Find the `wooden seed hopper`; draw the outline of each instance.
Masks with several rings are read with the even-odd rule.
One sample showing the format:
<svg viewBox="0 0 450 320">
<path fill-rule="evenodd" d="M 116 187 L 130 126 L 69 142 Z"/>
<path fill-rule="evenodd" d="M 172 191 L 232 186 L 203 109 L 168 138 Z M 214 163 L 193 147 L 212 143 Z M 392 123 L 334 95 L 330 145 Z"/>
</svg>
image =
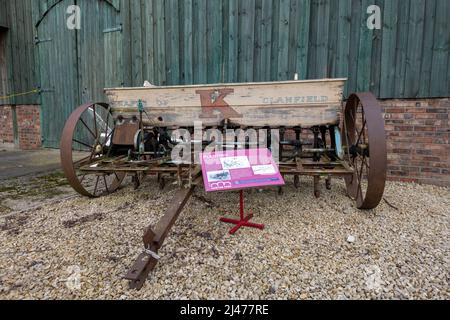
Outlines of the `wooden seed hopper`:
<svg viewBox="0 0 450 320">
<path fill-rule="evenodd" d="M 141 288 L 150 272 L 159 260 L 157 253 L 174 223 L 196 187 L 201 184 L 201 168 L 194 163 L 174 161 L 172 156 L 177 147 L 189 146 L 190 153 L 187 157 L 192 161 L 197 156 L 194 151 L 201 151 L 207 146 L 234 148 L 252 148 L 251 138 L 214 139 L 208 134 L 196 134 L 195 129 L 216 130 L 224 136 L 229 132 L 251 132 L 259 142 L 264 141 L 267 147 L 277 151 L 281 174 L 294 176 L 294 184 L 298 189 L 300 174 L 314 177 L 314 195 L 320 197 L 320 181 L 323 177 L 327 189 L 331 189 L 331 176 L 344 177 L 348 196 L 355 200 L 359 209 L 371 209 L 377 206 L 382 198 L 386 176 L 386 147 L 384 125 L 381 108 L 375 97 L 370 93 L 351 94 L 344 107 L 342 101 L 345 79 L 325 79 L 321 80 L 258 83 L 160 87 L 105 89 L 109 103 L 90 103 L 80 106 L 69 118 L 63 131 L 61 143 L 61 158 L 63 170 L 71 185 L 78 193 L 90 197 L 98 197 L 112 193 L 118 189 L 126 176 L 131 176 L 135 187 L 139 187 L 143 179 L 149 175 L 157 175 L 159 188 L 164 188 L 165 182 L 171 178 L 178 183 L 179 189 L 162 219 L 154 226 L 148 227 L 143 237 L 144 250 L 126 276 L 132 288 Z M 188 138 L 180 139 L 172 134 L 180 129 L 189 131 Z"/>
</svg>

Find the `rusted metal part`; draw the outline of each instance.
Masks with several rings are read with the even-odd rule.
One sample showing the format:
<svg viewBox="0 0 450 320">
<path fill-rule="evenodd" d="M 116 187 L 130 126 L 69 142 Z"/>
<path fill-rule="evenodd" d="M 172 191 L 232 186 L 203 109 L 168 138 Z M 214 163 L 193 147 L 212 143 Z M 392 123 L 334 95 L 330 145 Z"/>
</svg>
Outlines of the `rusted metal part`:
<svg viewBox="0 0 450 320">
<path fill-rule="evenodd" d="M 159 158 L 157 159 L 137 161 L 127 161 L 123 160 L 119 161 L 115 161 L 114 159 L 101 159 L 88 165 L 81 166 L 78 170 L 85 172 L 95 172 L 99 173 L 110 172 L 125 172 L 134 174 L 139 173 L 151 174 L 155 170 L 159 172 L 164 171 L 173 171 L 177 168 L 171 168 L 158 167 L 170 158 Z M 94 164 L 97 166 L 92 166 Z"/>
<path fill-rule="evenodd" d="M 146 247 L 153 244 L 154 238 L 155 240 L 156 235 L 151 226 L 148 226 L 145 231 L 143 237 L 143 242 Z"/>
<path fill-rule="evenodd" d="M 78 175 L 77 172 L 82 165 L 90 165 L 94 164 L 105 157 L 103 153 L 106 142 L 109 134 L 107 126 L 106 129 L 106 135 L 103 142 L 101 140 L 101 133 L 102 129 L 97 122 L 98 115 L 96 108 L 101 108 L 108 109 L 109 105 L 102 103 L 88 103 L 77 108 L 71 115 L 67 121 L 63 131 L 60 147 L 61 163 L 62 168 L 65 175 L 73 189 L 82 195 L 90 197 L 98 197 L 105 193 L 112 193 L 119 187 L 125 176 L 123 173 L 116 173 L 109 183 L 104 175 L 102 179 L 100 176 L 95 177 L 96 181 L 95 186 L 93 190 L 88 189 L 83 183 L 89 173 Z M 88 150 L 87 157 L 81 160 L 75 161 L 73 151 L 73 147 L 74 143 L 84 146 Z M 85 130 L 87 134 L 92 136 L 94 143 L 90 144 L 80 140 L 76 136 L 77 125 Z M 93 111 L 94 124 L 90 125 L 82 119 L 82 115 L 88 111 Z M 105 191 L 101 193 L 97 190 L 99 183 L 104 183 Z M 105 122 L 108 123 L 108 117 Z M 105 180 L 101 182 L 100 179 Z"/>
<path fill-rule="evenodd" d="M 321 194 L 320 189 L 320 178 L 319 176 L 315 176 L 313 177 L 314 181 L 314 196 L 317 198 L 319 198 Z"/>
<path fill-rule="evenodd" d="M 155 253 L 157 253 L 169 231 L 178 216 L 195 189 L 195 185 L 190 188 L 184 188 L 179 190 L 175 196 L 170 206 L 167 210 L 162 219 L 158 223 L 155 228 L 155 232 L 151 227 L 148 228 L 143 237 L 145 249 L 149 250 Z M 130 281 L 130 288 L 135 289 L 141 289 L 148 275 L 155 267 L 158 261 L 150 254 L 144 251 L 140 255 L 127 274 L 124 278 Z"/>
<path fill-rule="evenodd" d="M 181 187 L 183 183 L 182 168 L 181 166 L 177 166 L 177 182 L 180 187 Z"/>
<path fill-rule="evenodd" d="M 300 180 L 299 175 L 294 175 L 294 186 L 297 190 L 300 186 Z"/>
<path fill-rule="evenodd" d="M 356 200 L 358 209 L 371 209 L 376 207 L 382 199 L 385 186 L 387 162 L 386 137 L 384 126 L 384 122 L 380 105 L 373 94 L 367 92 L 352 94 L 349 98 L 346 105 L 344 115 L 344 143 L 346 144 L 347 160 L 354 170 L 354 174 L 345 178 L 347 189 L 349 196 Z"/>
<path fill-rule="evenodd" d="M 146 251 L 140 254 L 136 261 L 125 277 L 125 279 L 129 280 L 130 288 L 135 289 L 139 289 L 143 286 L 148 275 L 155 267 L 158 261 L 158 260 L 155 256 L 158 252 L 171 229 L 186 204 L 192 195 L 198 183 L 193 183 L 190 187 L 179 189 L 170 204 L 165 213 L 155 227 L 149 226 L 143 236 L 144 247 Z M 201 172 L 200 168 L 196 168 L 193 174 L 194 177 L 201 180 L 200 173 Z"/>
<path fill-rule="evenodd" d="M 327 191 L 328 190 L 331 190 L 332 186 L 331 188 L 331 184 L 332 178 L 331 177 L 327 177 L 325 182 L 326 186 Z"/>
<path fill-rule="evenodd" d="M 182 188 L 173 199 L 170 206 L 166 212 L 166 213 L 157 224 L 154 229 L 155 236 L 152 243 L 156 244 L 159 248 L 162 244 L 170 230 L 173 225 L 187 202 L 191 196 L 194 190 L 197 185 L 193 184 L 188 188 Z M 150 243 L 143 243 L 147 245 Z"/>
<path fill-rule="evenodd" d="M 137 133 L 140 127 L 140 122 L 136 120 L 134 121 L 130 119 L 123 120 L 123 123 L 115 125 L 115 129 L 114 136 L 112 142 L 115 145 L 129 145 L 133 146 L 136 133 Z"/>
<path fill-rule="evenodd" d="M 280 163 L 279 168 L 280 172 L 285 175 L 304 176 L 318 175 L 321 176 L 348 176 L 353 174 L 353 169 L 345 165 L 344 161 L 330 162 L 299 161 L 301 160 L 297 159 L 295 163 Z"/>
<path fill-rule="evenodd" d="M 131 268 L 124 278 L 129 280 L 129 285 L 130 289 L 134 289 L 138 290 L 141 289 L 145 282 L 148 275 L 155 267 L 158 261 L 156 258 L 144 251 L 138 257 L 136 261 Z"/>
</svg>

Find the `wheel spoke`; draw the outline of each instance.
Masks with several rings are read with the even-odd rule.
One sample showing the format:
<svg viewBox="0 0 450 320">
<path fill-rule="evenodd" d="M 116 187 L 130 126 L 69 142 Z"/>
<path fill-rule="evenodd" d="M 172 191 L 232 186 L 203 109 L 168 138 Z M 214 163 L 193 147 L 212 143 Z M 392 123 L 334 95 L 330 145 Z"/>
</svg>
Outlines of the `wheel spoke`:
<svg viewBox="0 0 450 320">
<path fill-rule="evenodd" d="M 357 110 L 359 103 L 360 102 L 357 102 L 355 107 L 355 104 L 351 110 L 351 114 L 350 112 L 352 119 L 353 123 L 357 122 L 356 121 L 355 117 L 356 115 Z"/>
<path fill-rule="evenodd" d="M 362 179 L 363 170 L 363 166 L 364 164 L 362 160 L 361 163 L 359 174 L 359 183 L 361 183 Z"/>
<path fill-rule="evenodd" d="M 107 182 L 106 177 L 106 175 L 103 175 L 104 185 L 105 183 L 106 192 L 109 193 Z"/>
<path fill-rule="evenodd" d="M 84 180 L 87 174 L 85 174 L 81 177 L 80 182 L 81 184 Z"/>
<path fill-rule="evenodd" d="M 94 104 L 92 110 L 93 110 L 94 128 L 94 129 L 97 135 L 96 136 L 97 139 L 98 135 L 98 131 L 97 120 L 96 107 Z"/>
<path fill-rule="evenodd" d="M 100 177 L 101 176 L 97 176 L 96 182 L 93 194 L 95 197 L 97 190 L 99 181 Z"/>
<path fill-rule="evenodd" d="M 358 132 L 358 138 L 355 144 L 357 147 L 360 143 L 361 138 L 364 134 L 364 142 L 365 140 L 365 131 L 366 121 L 365 123 L 364 121 L 363 126 L 360 132 L 356 131 Z"/>
<path fill-rule="evenodd" d="M 356 123 L 355 116 L 355 112 L 353 109 L 350 113 L 351 119 L 353 124 L 354 123 L 355 124 Z"/>
<path fill-rule="evenodd" d="M 358 168 L 357 158 L 354 158 L 353 161 L 353 167 L 354 167 L 356 172 L 356 176 L 359 177 L 359 173 Z"/>
<path fill-rule="evenodd" d="M 90 160 L 92 161 L 95 155 L 96 152 L 96 148 L 97 142 L 96 140 L 93 148 L 92 148 L 90 156 Z"/>
<path fill-rule="evenodd" d="M 364 162 L 368 171 L 369 169 L 370 171 L 370 167 L 368 163 L 367 162 L 367 158 L 365 157 L 363 157 Z"/>
<path fill-rule="evenodd" d="M 74 166 L 76 169 L 80 167 L 84 164 L 84 162 L 88 160 L 90 161 L 91 159 L 91 157 L 86 157 L 82 159 L 75 162 L 74 161 Z"/>
<path fill-rule="evenodd" d="M 73 141 L 74 142 L 78 143 L 86 147 L 87 147 L 92 150 L 93 148 L 93 147 L 86 143 L 78 140 L 74 138 Z"/>
<path fill-rule="evenodd" d="M 364 145 L 366 141 L 366 137 L 365 128 L 367 124 L 367 122 L 365 116 L 363 108 L 362 110 L 362 117 L 363 127 L 362 131 L 363 137 L 363 141 Z"/>
<path fill-rule="evenodd" d="M 97 137 L 93 132 L 88 126 L 82 118 L 80 118 L 81 123 L 85 126 L 88 131 L 90 132 L 94 139 L 97 139 Z"/>
<path fill-rule="evenodd" d="M 105 140 L 107 142 L 112 135 L 114 131 L 114 129 L 111 129 L 111 130 L 108 134 Z"/>
<path fill-rule="evenodd" d="M 357 202 L 360 198 L 362 203 L 363 199 L 363 195 L 361 185 L 359 184 L 357 189 L 356 200 Z"/>
<path fill-rule="evenodd" d="M 109 129 L 109 125 L 110 113 L 111 107 L 108 107 L 107 111 L 107 115 L 105 125 L 105 139 L 104 144 L 105 146 L 108 140 L 108 134 L 110 127 Z"/>
</svg>

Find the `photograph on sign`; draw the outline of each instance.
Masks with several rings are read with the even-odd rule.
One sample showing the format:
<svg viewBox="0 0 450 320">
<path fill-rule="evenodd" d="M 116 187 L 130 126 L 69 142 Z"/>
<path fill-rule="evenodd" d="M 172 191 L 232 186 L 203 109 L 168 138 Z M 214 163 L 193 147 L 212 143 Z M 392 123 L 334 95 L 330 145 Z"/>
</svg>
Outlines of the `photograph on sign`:
<svg viewBox="0 0 450 320">
<path fill-rule="evenodd" d="M 221 163 L 224 170 L 240 169 L 249 168 L 250 168 L 250 164 L 249 160 L 247 156 L 238 156 L 236 157 L 230 157 L 220 158 Z"/>
<path fill-rule="evenodd" d="M 222 170 L 220 171 L 212 171 L 207 173 L 207 178 L 209 182 L 211 182 L 226 181 L 231 180 L 231 176 L 229 171 L 227 170 Z"/>
<path fill-rule="evenodd" d="M 258 165 L 256 166 L 252 166 L 253 173 L 256 175 L 271 175 L 276 174 L 276 170 L 274 166 L 272 165 Z"/>
</svg>

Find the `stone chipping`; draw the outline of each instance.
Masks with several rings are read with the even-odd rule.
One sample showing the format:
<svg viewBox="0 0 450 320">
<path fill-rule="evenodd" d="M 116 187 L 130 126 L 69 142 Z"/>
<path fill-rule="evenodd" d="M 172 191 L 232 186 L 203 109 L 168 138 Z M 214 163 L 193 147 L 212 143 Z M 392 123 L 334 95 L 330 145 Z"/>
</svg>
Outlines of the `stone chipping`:
<svg viewBox="0 0 450 320">
<path fill-rule="evenodd" d="M 384 201 L 374 210 L 360 212 L 345 194 L 345 184 L 339 180 L 334 180 L 331 192 L 324 189 L 320 199 L 314 198 L 311 178 L 301 179 L 301 188 L 297 190 L 290 179 L 282 195 L 275 189 L 245 191 L 247 211 L 254 214 L 254 222 L 266 224 L 266 230 L 242 229 L 234 237 L 227 233 L 232 226 L 219 222 L 220 216 L 238 216 L 239 196 L 237 192 L 206 194 L 199 187 L 180 216 L 159 253 L 161 260 L 140 292 L 129 290 L 127 281 L 122 278 L 142 250 L 142 234 L 146 226 L 157 222 L 176 191 L 175 185 L 169 185 L 162 191 L 158 189 L 156 180 L 150 177 L 136 192 L 129 184 L 111 196 L 93 199 L 73 195 L 73 191 L 65 190 L 63 194 L 57 193 L 52 201 L 43 201 L 41 206 L 0 214 L 0 298 L 5 299 L 450 299 L 450 189 L 434 186 L 388 182 Z"/>
</svg>

